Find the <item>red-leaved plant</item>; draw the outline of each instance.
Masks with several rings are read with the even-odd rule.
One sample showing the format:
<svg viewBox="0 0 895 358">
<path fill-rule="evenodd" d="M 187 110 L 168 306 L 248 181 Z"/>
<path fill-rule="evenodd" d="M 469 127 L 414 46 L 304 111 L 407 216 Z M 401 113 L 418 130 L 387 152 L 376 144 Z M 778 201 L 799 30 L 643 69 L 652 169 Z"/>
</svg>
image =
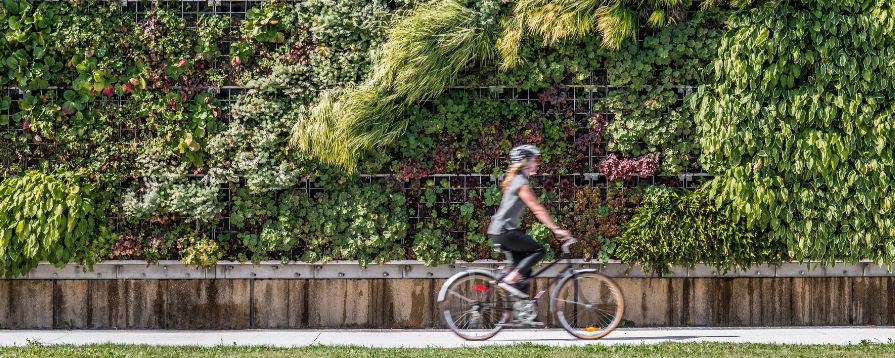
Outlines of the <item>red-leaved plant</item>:
<svg viewBox="0 0 895 358">
<path fill-rule="evenodd" d="M 654 175 L 659 167 L 659 154 L 654 152 L 635 158 L 623 158 L 619 159 L 615 154 L 611 154 L 602 160 L 599 165 L 599 169 L 610 181 L 620 179 L 626 179 L 635 174 L 641 177 L 650 176 Z"/>
</svg>

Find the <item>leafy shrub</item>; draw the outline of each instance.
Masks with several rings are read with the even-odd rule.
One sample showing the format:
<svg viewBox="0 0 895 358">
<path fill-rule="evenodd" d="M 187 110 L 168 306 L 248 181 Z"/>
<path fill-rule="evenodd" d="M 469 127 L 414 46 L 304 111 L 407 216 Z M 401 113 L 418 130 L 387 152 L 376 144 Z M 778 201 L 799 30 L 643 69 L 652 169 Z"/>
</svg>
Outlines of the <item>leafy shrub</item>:
<svg viewBox="0 0 895 358">
<path fill-rule="evenodd" d="M 672 265 L 694 266 L 697 262 L 715 266 L 722 270 L 749 266 L 759 263 L 775 263 L 788 259 L 785 245 L 779 240 L 768 239 L 763 232 L 751 230 L 736 222 L 728 207 L 716 207 L 712 197 L 705 190 L 689 191 L 658 186 L 647 189 L 641 206 L 625 225 L 624 232 L 616 239 L 617 249 L 614 256 L 625 262 L 642 264 L 643 270 L 666 274 Z"/>
<path fill-rule="evenodd" d="M 432 266 L 443 264 L 452 264 L 461 258 L 461 249 L 458 245 L 458 241 L 452 240 L 450 236 L 438 229 L 431 228 L 431 225 L 424 225 L 414 236 L 414 241 L 412 250 L 416 259 L 421 261 L 427 265 Z"/>
<path fill-rule="evenodd" d="M 244 229 L 248 232 L 258 228 L 269 218 L 274 217 L 278 214 L 279 208 L 275 199 L 274 192 L 265 192 L 259 193 L 247 187 L 231 188 L 233 190 L 232 201 L 232 208 L 230 214 L 230 223 L 238 229 Z"/>
<path fill-rule="evenodd" d="M 59 57 L 52 50 L 54 43 L 48 41 L 44 34 L 50 32 L 51 27 L 58 24 L 59 20 L 51 5 L 42 3 L 35 6 L 28 1 L 20 0 L 5 1 L 0 12 L 0 31 L 5 35 L 0 41 L 0 51 L 3 55 L 3 61 L 0 61 L 0 69 L 3 74 L 0 78 L 0 85 L 11 85 L 24 89 L 37 89 L 49 87 L 50 81 L 60 76 L 67 58 Z"/>
<path fill-rule="evenodd" d="M 303 192 L 284 191 L 277 193 L 269 192 L 257 193 L 248 188 L 238 189 L 234 195 L 231 223 L 238 231 L 237 238 L 241 251 L 235 253 L 236 259 L 256 262 L 271 259 L 286 261 L 299 259 L 311 262 L 335 260 L 358 260 L 364 263 L 384 261 L 404 257 L 403 242 L 406 236 L 407 216 L 403 195 L 390 189 L 386 185 L 349 183 L 341 187 L 339 183 L 329 183 L 321 178 L 319 182 L 329 190 L 309 196 Z"/>
<path fill-rule="evenodd" d="M 308 197 L 303 194 L 294 194 L 295 203 L 286 214 L 281 208 L 280 220 L 281 224 L 290 228 L 290 233 L 296 237 L 304 250 L 302 256 L 303 261 L 313 262 L 335 260 L 357 260 L 362 264 L 402 258 L 404 254 L 402 243 L 406 236 L 407 224 L 407 213 L 404 208 L 405 198 L 403 194 L 393 191 L 382 185 L 361 185 L 346 183 L 345 185 Z"/>
<path fill-rule="evenodd" d="M 289 125 L 285 118 L 294 117 L 297 107 L 290 103 L 290 98 L 277 95 L 263 94 L 260 89 L 251 91 L 240 99 L 232 108 L 232 118 L 226 129 L 209 139 L 208 151 L 212 158 L 208 171 L 208 180 L 212 183 L 225 183 L 238 184 L 244 179 L 247 186 L 252 190 L 259 193 L 264 191 L 279 190 L 295 185 L 301 173 L 296 170 L 294 162 L 286 154 L 284 148 Z"/>
<path fill-rule="evenodd" d="M 606 52 L 606 67 L 609 84 L 629 86 L 637 90 L 649 85 L 671 84 L 676 85 L 692 85 L 704 83 L 708 74 L 706 68 L 716 56 L 719 41 L 724 31 L 724 24 L 727 13 L 718 9 L 708 9 L 694 13 L 690 19 L 670 24 L 652 35 L 644 38 L 642 42 L 634 41 L 626 42 L 619 51 Z"/>
<path fill-rule="evenodd" d="M 463 198 L 448 199 L 446 191 L 441 188 L 450 186 L 449 180 L 444 180 L 435 187 L 434 181 L 421 191 L 418 204 L 425 219 L 416 224 L 412 251 L 417 258 L 429 265 L 452 263 L 458 260 L 472 261 L 490 256 L 489 240 L 485 234 L 488 221 L 485 213 L 487 198 L 476 190 L 465 191 Z M 493 202 L 490 207 L 493 211 Z"/>
<path fill-rule="evenodd" d="M 65 173 L 54 176 L 30 170 L 22 176 L 10 177 L 0 182 L 0 273 L 5 277 L 14 277 L 24 274 L 44 260 L 58 266 L 74 261 L 91 264 L 103 256 L 113 240 L 104 222 L 104 213 L 94 200 L 93 187 L 85 183 L 77 174 Z"/>
<path fill-rule="evenodd" d="M 310 41 L 317 45 L 317 50 L 310 53 L 311 63 L 318 89 L 327 89 L 361 82 L 368 76 L 374 52 L 384 40 L 384 31 L 381 26 L 387 22 L 390 16 L 385 0 L 311 0 L 299 2 L 293 11 L 302 14 L 302 24 L 309 29 Z"/>
<path fill-rule="evenodd" d="M 576 190 L 575 201 L 568 217 L 562 218 L 564 226 L 573 233 L 580 242 L 572 246 L 573 256 L 588 260 L 589 259 L 608 261 L 617 246 L 616 240 L 622 233 L 624 224 L 629 220 L 640 200 L 641 195 L 638 190 L 634 189 L 623 190 L 619 189 L 610 189 L 604 200 L 600 189 L 587 187 Z"/>
<path fill-rule="evenodd" d="M 77 100 L 69 96 L 65 105 L 69 111 L 73 108 L 81 111 L 87 102 L 97 97 L 106 97 L 115 92 L 124 93 L 130 75 L 135 68 L 131 51 L 134 41 L 130 37 L 136 25 L 132 18 L 121 14 L 121 4 L 91 0 L 59 2 L 51 5 L 41 1 L 38 7 L 46 6 L 46 13 L 54 13 L 52 26 L 44 30 L 48 40 L 44 62 L 50 62 L 51 58 L 56 57 L 53 61 L 63 63 L 60 69 L 65 72 L 59 77 L 49 79 L 50 85 L 58 85 L 60 81 L 70 83 L 69 89 L 77 94 Z"/>
<path fill-rule="evenodd" d="M 141 230 L 139 239 L 142 247 L 142 254 L 141 258 L 151 263 L 157 262 L 163 259 L 182 259 L 183 255 L 181 251 L 184 247 L 184 238 L 187 237 L 206 234 L 197 232 L 194 225 L 188 225 L 169 219 L 171 218 L 162 217 L 157 220 L 150 220 L 151 226 L 149 229 Z M 218 244 L 223 247 L 224 246 L 220 239 L 223 235 L 218 235 Z"/>
<path fill-rule="evenodd" d="M 163 219 L 152 222 L 152 227 L 137 231 L 126 231 L 119 234 L 118 238 L 114 243 L 106 259 L 119 260 L 144 260 L 150 263 L 155 263 L 162 259 L 181 259 L 181 249 L 186 246 L 184 238 L 195 234 L 195 228 L 183 225 L 178 225 L 173 222 Z"/>
<path fill-rule="evenodd" d="M 222 54 L 220 41 L 224 38 L 230 24 L 230 19 L 222 15 L 201 15 L 198 20 L 197 27 L 197 41 L 193 49 L 196 54 L 196 60 L 215 61 Z M 219 88 L 224 83 L 218 83 Z"/>
<path fill-rule="evenodd" d="M 160 181 L 147 179 L 135 190 L 125 193 L 122 202 L 123 213 L 129 220 L 140 220 L 151 216 L 172 214 L 191 222 L 213 222 L 224 208 L 219 197 L 219 187 L 195 181 L 187 181 L 176 179 L 164 179 Z"/>
<path fill-rule="evenodd" d="M 193 233 L 179 239 L 177 244 L 182 255 L 181 261 L 187 265 L 194 265 L 198 267 L 208 267 L 213 265 L 223 257 L 223 253 L 220 249 L 219 244 L 210 238 Z"/>
<path fill-rule="evenodd" d="M 801 0 L 789 2 L 770 2 L 731 18 L 729 30 L 721 43 L 714 66 L 717 83 L 700 89 L 693 101 L 703 154 L 702 166 L 719 177 L 708 188 L 711 197 L 730 203 L 736 217 L 755 232 L 768 231 L 769 242 L 784 242 L 789 255 L 798 260 L 818 260 L 829 263 L 839 260 L 852 261 L 870 259 L 882 264 L 895 261 L 895 212 L 892 176 L 895 171 L 893 159 L 895 74 L 891 67 L 895 37 L 890 19 L 895 16 L 895 8 L 890 1 L 836 1 Z"/>
<path fill-rule="evenodd" d="M 644 177 L 651 176 L 657 172 L 659 165 L 659 158 L 658 153 L 650 153 L 638 158 L 625 158 L 619 159 L 615 154 L 611 154 L 605 158 L 601 160 L 598 167 L 600 172 L 604 174 L 611 181 L 622 179 L 627 179 L 635 174 Z"/>
<path fill-rule="evenodd" d="M 305 29 L 299 27 L 297 21 L 297 12 L 292 12 L 285 1 L 271 1 L 263 3 L 261 7 L 253 7 L 247 11 L 246 18 L 240 25 L 241 40 L 233 44 L 230 49 L 231 63 L 236 69 L 241 70 L 251 78 L 264 70 L 263 62 L 271 56 L 270 44 L 278 44 L 291 43 L 296 37 L 302 37 L 306 35 Z M 263 63 L 257 68 L 250 66 L 259 64 Z"/>
<path fill-rule="evenodd" d="M 526 229 L 526 234 L 533 238 L 534 240 L 543 245 L 547 248 L 546 254 L 542 259 L 542 261 L 549 261 L 555 259 L 556 255 L 556 251 L 547 247 L 550 242 L 550 239 L 554 236 L 551 230 L 547 226 L 542 224 L 539 222 L 532 222 L 527 230 Z"/>
<path fill-rule="evenodd" d="M 108 258 L 113 259 L 138 259 L 142 257 L 144 240 L 142 236 L 130 233 L 125 233 L 120 235 L 114 244 Z"/>
<path fill-rule="evenodd" d="M 654 153 L 660 157 L 662 173 L 680 173 L 694 167 L 698 154 L 698 144 L 691 140 L 695 127 L 689 116 L 689 112 L 677 107 L 678 103 L 678 93 L 667 87 L 654 87 L 642 92 L 630 89 L 612 91 L 607 98 L 598 104 L 602 111 L 614 114 L 604 132 L 608 140 L 606 151 L 628 157 L 640 157 Z"/>
<path fill-rule="evenodd" d="M 587 34 L 578 38 L 569 38 L 549 47 L 539 40 L 527 39 L 522 43 L 519 52 L 524 62 L 509 71 L 496 72 L 490 71 L 481 74 L 480 78 L 471 78 L 474 83 L 533 89 L 545 88 L 557 83 L 578 84 L 587 84 L 591 78 L 599 84 L 609 84 L 617 86 L 631 86 L 637 91 L 648 85 L 692 85 L 704 83 L 709 74 L 706 68 L 716 56 L 719 40 L 724 31 L 724 23 L 727 13 L 716 8 L 695 12 L 691 18 L 668 25 L 654 33 L 644 37 L 642 41 L 626 41 L 617 52 L 603 48 L 601 37 L 597 34 Z M 606 70 L 604 78 L 597 70 Z"/>
<path fill-rule="evenodd" d="M 273 193 L 253 194 L 251 190 L 244 188 L 239 190 L 237 195 L 234 199 L 234 207 L 231 216 L 231 223 L 241 231 L 237 235 L 240 243 L 246 248 L 248 255 L 240 251 L 239 259 L 255 262 L 271 259 L 279 259 L 285 262 L 296 257 L 300 252 L 294 254 L 300 243 L 296 228 L 290 220 L 295 216 L 294 211 L 300 206 L 306 204 L 301 199 L 301 194 L 293 194 L 281 195 L 278 202 L 274 200 Z"/>
<path fill-rule="evenodd" d="M 390 151 L 373 157 L 367 165 L 370 170 L 396 173 L 400 179 L 418 179 L 435 173 L 483 173 L 498 174 L 505 169 L 505 156 L 511 147 L 523 143 L 537 144 L 541 149 L 544 163 L 542 171 L 549 173 L 579 172 L 588 170 L 584 165 L 589 146 L 598 142 L 600 137 L 582 137 L 579 143 L 571 139 L 582 124 L 573 117 L 562 113 L 540 113 L 533 104 L 483 98 L 472 92 L 452 92 L 439 97 L 433 102 L 431 110 L 421 105 L 410 111 L 411 121 L 406 133 L 392 147 Z M 374 166 L 381 163 L 387 166 L 381 169 Z M 553 102 L 559 105 L 564 99 Z M 544 101 L 552 100 L 545 97 Z"/>
</svg>

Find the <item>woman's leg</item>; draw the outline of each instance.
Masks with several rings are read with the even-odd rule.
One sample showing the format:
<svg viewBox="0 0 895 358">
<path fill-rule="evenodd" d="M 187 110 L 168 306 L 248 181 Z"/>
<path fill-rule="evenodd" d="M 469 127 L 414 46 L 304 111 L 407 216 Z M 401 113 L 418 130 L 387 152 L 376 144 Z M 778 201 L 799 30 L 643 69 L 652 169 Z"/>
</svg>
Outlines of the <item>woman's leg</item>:
<svg viewBox="0 0 895 358">
<path fill-rule="evenodd" d="M 515 283 L 519 281 L 523 277 L 518 268 L 520 263 L 528 254 L 528 252 L 511 251 L 512 259 L 511 261 L 513 270 L 505 278 L 504 276 L 504 281 L 511 283 Z"/>
<path fill-rule="evenodd" d="M 546 251 L 542 245 L 532 238 L 520 230 L 511 230 L 499 237 L 499 242 L 494 242 L 501 244 L 504 249 L 512 252 L 515 267 L 515 271 L 506 277 L 506 282 L 513 283 L 517 282 L 521 278 L 526 278 L 530 276 L 533 266 L 539 262 L 545 255 Z"/>
<path fill-rule="evenodd" d="M 515 282 L 520 278 L 519 273 L 516 269 L 517 266 L 522 257 L 525 257 L 520 253 L 514 252 L 506 246 L 506 242 L 511 238 L 506 233 L 499 235 L 488 234 L 489 237 L 494 245 L 500 245 L 503 252 L 509 254 L 511 265 L 508 269 L 513 269 L 503 277 L 501 281 L 511 282 Z"/>
</svg>

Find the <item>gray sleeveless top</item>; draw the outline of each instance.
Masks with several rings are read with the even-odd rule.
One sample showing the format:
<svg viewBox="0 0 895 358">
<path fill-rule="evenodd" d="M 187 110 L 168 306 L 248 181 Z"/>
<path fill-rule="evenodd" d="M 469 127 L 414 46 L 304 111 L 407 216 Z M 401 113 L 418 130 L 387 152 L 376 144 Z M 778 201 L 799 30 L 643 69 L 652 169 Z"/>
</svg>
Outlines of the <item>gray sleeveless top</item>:
<svg viewBox="0 0 895 358">
<path fill-rule="evenodd" d="M 521 217 L 526 209 L 526 205 L 519 196 L 519 191 L 522 186 L 528 184 L 528 178 L 523 174 L 519 173 L 513 179 L 508 187 L 504 190 L 499 208 L 492 217 L 487 233 L 491 235 L 499 235 L 505 233 L 506 231 L 519 228 Z"/>
</svg>

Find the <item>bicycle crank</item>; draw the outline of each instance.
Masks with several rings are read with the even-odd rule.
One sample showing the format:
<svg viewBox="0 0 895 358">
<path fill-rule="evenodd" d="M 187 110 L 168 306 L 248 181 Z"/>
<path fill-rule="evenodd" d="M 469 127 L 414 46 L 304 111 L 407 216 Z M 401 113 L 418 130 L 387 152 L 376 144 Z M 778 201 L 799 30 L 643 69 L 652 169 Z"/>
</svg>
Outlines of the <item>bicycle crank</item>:
<svg viewBox="0 0 895 358">
<path fill-rule="evenodd" d="M 537 305 L 535 300 L 520 300 L 513 303 L 514 313 L 514 322 L 525 326 L 534 326 L 543 325 L 543 323 L 534 321 L 537 317 Z"/>
</svg>

